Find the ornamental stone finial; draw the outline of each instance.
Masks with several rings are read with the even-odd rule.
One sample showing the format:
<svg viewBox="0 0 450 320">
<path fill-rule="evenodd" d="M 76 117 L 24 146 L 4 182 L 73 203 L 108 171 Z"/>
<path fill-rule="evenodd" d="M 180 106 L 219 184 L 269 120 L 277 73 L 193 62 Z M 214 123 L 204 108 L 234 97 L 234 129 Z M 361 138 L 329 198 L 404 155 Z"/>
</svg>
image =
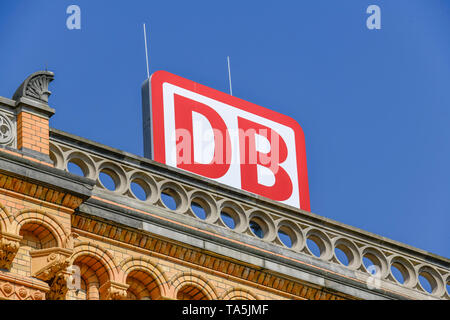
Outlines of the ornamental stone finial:
<svg viewBox="0 0 450 320">
<path fill-rule="evenodd" d="M 48 87 L 50 82 L 54 80 L 54 73 L 47 71 L 38 71 L 29 76 L 21 85 L 16 91 L 12 99 L 18 101 L 22 97 L 29 98 L 48 105 L 48 99 L 51 94 Z"/>
</svg>

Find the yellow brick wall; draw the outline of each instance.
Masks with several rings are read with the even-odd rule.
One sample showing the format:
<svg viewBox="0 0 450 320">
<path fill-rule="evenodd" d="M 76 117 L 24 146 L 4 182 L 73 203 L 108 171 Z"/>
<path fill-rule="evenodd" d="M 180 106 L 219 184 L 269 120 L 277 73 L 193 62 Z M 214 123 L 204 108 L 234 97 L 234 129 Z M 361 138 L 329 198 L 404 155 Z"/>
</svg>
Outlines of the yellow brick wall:
<svg viewBox="0 0 450 320">
<path fill-rule="evenodd" d="M 29 113 L 25 112 L 21 112 L 17 118 L 17 147 L 20 151 L 20 149 L 25 148 L 33 150 L 44 154 L 49 155 L 49 120 L 45 118 Z"/>
</svg>

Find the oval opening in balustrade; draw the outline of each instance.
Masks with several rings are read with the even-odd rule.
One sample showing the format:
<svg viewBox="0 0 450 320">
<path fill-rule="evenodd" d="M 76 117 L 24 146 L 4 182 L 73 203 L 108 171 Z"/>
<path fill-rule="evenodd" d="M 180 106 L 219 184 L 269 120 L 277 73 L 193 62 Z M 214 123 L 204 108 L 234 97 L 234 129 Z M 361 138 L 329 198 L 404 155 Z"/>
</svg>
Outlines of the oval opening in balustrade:
<svg viewBox="0 0 450 320">
<path fill-rule="evenodd" d="M 399 259 L 394 259 L 391 265 L 391 273 L 392 275 L 400 284 L 408 286 L 411 282 L 412 274 L 414 271 L 412 270 L 412 266 L 408 268 L 407 269 L 408 264 L 405 265 L 406 262 L 402 262 L 397 260 Z"/>
<path fill-rule="evenodd" d="M 312 254 L 318 257 L 322 256 L 321 255 L 321 251 L 320 247 L 318 243 L 316 243 L 317 240 L 310 237 L 309 236 L 306 241 L 308 249 L 310 250 Z"/>
<path fill-rule="evenodd" d="M 349 258 L 344 250 L 341 249 L 341 246 L 337 246 L 335 249 L 335 255 L 336 257 L 343 265 L 348 266 L 349 264 Z"/>
<path fill-rule="evenodd" d="M 421 271 L 423 272 L 420 272 L 418 277 L 421 287 L 427 292 L 431 294 L 432 293 L 436 290 L 437 284 L 435 280 L 431 274 L 425 271 Z"/>
<path fill-rule="evenodd" d="M 175 210 L 178 208 L 179 202 L 176 197 L 177 197 L 176 192 L 171 189 L 166 189 L 161 192 L 161 199 L 165 206 L 171 210 Z"/>
<path fill-rule="evenodd" d="M 401 269 L 401 266 L 398 265 L 398 263 L 393 263 L 391 266 L 391 272 L 393 276 L 400 284 L 404 284 L 405 280 L 405 277 L 403 273 L 400 269 Z"/>
<path fill-rule="evenodd" d="M 103 186 L 107 189 L 111 191 L 115 191 L 117 187 L 114 179 L 108 171 L 104 170 L 102 170 L 99 174 L 99 178 Z"/>
<path fill-rule="evenodd" d="M 85 177 L 85 173 L 79 165 L 71 161 L 69 161 L 67 165 L 67 170 L 71 173 L 80 176 Z"/>
<path fill-rule="evenodd" d="M 200 201 L 196 200 L 192 200 L 194 201 L 191 201 L 191 208 L 195 215 L 199 218 L 203 220 L 205 220 L 207 217 L 207 212 L 203 206 Z"/>
<path fill-rule="evenodd" d="M 365 268 L 369 274 L 374 275 L 380 272 L 380 266 L 372 260 L 376 260 L 373 258 L 369 257 L 366 255 L 364 255 L 363 258 L 363 263 L 365 267 Z"/>
<path fill-rule="evenodd" d="M 231 229 L 235 229 L 236 225 L 237 224 L 233 215 L 228 208 L 224 208 L 221 212 L 220 217 L 221 215 L 221 219 L 226 226 Z"/>
<path fill-rule="evenodd" d="M 249 222 L 249 224 L 250 228 L 254 235 L 255 235 L 260 238 L 263 238 L 265 235 L 264 229 L 263 228 L 262 223 L 259 219 L 255 218 Z"/>
<path fill-rule="evenodd" d="M 283 226 L 279 228 L 278 232 L 278 236 L 280 240 L 286 247 L 290 248 L 294 245 L 295 239 L 293 235 L 293 231 L 289 228 L 287 226 Z"/>
<path fill-rule="evenodd" d="M 135 197 L 140 200 L 143 201 L 147 200 L 148 196 L 147 192 L 145 190 L 142 186 L 138 181 L 135 180 L 130 183 L 130 188 Z"/>
<path fill-rule="evenodd" d="M 419 275 L 419 281 L 423 289 L 429 293 L 433 292 L 432 291 L 432 287 L 430 283 L 423 275 Z"/>
</svg>

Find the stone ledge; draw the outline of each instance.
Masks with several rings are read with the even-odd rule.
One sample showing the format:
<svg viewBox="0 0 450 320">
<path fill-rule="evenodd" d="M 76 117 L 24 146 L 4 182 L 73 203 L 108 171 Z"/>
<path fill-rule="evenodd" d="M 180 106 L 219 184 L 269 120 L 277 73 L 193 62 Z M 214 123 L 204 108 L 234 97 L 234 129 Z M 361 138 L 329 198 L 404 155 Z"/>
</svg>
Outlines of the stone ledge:
<svg viewBox="0 0 450 320">
<path fill-rule="evenodd" d="M 82 177 L 38 163 L 4 152 L 0 154 L 0 173 L 27 181 L 54 189 L 63 191 L 69 194 L 73 194 L 83 199 L 88 199 L 91 195 L 95 181 Z"/>
</svg>

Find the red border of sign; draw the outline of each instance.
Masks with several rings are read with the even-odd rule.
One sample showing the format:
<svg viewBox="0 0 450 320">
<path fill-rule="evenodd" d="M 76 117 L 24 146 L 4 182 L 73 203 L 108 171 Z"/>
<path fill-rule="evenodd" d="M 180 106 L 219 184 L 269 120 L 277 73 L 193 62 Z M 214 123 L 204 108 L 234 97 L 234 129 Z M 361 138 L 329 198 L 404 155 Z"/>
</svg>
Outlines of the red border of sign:
<svg viewBox="0 0 450 320">
<path fill-rule="evenodd" d="M 302 210 L 310 211 L 310 204 L 307 171 L 305 140 L 303 129 L 300 126 L 293 118 L 227 94 L 173 74 L 166 71 L 157 71 L 151 75 L 151 109 L 153 122 L 152 125 L 153 130 L 152 134 L 153 144 L 153 160 L 165 164 L 165 145 L 164 134 L 160 134 L 164 131 L 163 91 L 162 88 L 163 83 L 169 83 L 189 90 L 243 110 L 279 123 L 294 129 L 296 143 L 297 157 L 297 164 L 300 205 Z"/>
</svg>

